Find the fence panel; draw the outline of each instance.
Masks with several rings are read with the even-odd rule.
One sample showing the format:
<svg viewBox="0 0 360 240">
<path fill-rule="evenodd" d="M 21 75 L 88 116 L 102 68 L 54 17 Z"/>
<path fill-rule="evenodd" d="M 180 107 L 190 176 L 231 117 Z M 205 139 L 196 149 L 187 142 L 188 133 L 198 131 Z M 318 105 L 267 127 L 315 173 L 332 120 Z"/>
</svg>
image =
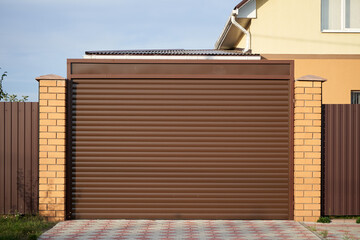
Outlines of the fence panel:
<svg viewBox="0 0 360 240">
<path fill-rule="evenodd" d="M 360 105 L 353 104 L 353 105 L 332 105 L 323 105 L 324 122 L 323 123 L 323 161 L 324 165 L 323 176 L 324 181 L 323 188 L 323 201 L 324 205 L 323 212 L 326 215 L 360 215 Z"/>
<path fill-rule="evenodd" d="M 37 102 L 15 103 L 7 103 L 1 102 L 0 105 L 0 214 L 16 213 L 16 212 L 29 214 L 38 212 L 38 165 L 39 161 L 38 152 L 38 140 L 39 114 Z"/>
</svg>

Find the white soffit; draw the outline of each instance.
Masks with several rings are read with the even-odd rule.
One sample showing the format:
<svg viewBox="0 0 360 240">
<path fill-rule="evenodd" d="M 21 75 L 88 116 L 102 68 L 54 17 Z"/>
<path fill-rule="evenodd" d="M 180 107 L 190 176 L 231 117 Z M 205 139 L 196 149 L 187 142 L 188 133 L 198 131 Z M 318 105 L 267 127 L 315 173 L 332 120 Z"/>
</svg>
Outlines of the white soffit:
<svg viewBox="0 0 360 240">
<path fill-rule="evenodd" d="M 256 0 L 252 0 L 250 1 L 244 5 L 239 9 L 237 9 L 238 13 L 237 18 L 255 18 L 257 17 L 256 4 Z"/>
</svg>

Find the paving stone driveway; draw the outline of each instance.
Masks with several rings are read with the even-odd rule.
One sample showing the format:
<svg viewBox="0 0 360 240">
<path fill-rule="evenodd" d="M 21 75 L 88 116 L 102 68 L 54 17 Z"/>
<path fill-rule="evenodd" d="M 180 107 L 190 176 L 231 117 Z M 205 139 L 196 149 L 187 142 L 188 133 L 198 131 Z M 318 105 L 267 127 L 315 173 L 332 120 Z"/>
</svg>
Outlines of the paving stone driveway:
<svg viewBox="0 0 360 240">
<path fill-rule="evenodd" d="M 285 239 L 305 239 L 303 240 L 320 239 L 298 222 L 290 221 L 254 221 L 238 220 L 234 221 L 230 220 L 187 220 L 183 221 L 179 220 L 158 220 L 154 221 L 148 220 L 74 220 L 59 223 L 52 229 L 43 234 L 40 239 L 99 239 L 119 239 L 150 240 L 154 239 L 158 240 L 175 240 L 179 239 L 198 240 L 229 240 L 245 240 L 260 239 L 264 240 Z"/>
<path fill-rule="evenodd" d="M 359 240 L 360 238 L 360 225 L 355 223 L 355 221 L 353 220 L 354 223 L 341 223 L 334 221 L 330 224 L 316 223 L 303 223 L 309 227 L 310 227 L 319 234 L 324 233 L 326 230 L 327 234 L 327 235 L 326 239 L 333 240 Z"/>
</svg>

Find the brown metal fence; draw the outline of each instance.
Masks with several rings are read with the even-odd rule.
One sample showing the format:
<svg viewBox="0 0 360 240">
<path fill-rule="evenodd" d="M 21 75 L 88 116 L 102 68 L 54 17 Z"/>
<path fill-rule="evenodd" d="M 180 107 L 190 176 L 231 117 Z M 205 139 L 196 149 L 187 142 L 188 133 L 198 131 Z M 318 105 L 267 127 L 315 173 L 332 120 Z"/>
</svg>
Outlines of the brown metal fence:
<svg viewBox="0 0 360 240">
<path fill-rule="evenodd" d="M 323 139 L 324 143 L 323 154 L 324 168 L 323 201 L 324 205 L 323 212 L 324 215 L 360 215 L 360 105 L 323 105 L 324 123 L 324 128 Z"/>
<path fill-rule="evenodd" d="M 17 213 L 36 213 L 38 209 L 38 125 L 38 102 L 16 103 L 6 103 L 2 102 L 0 105 L 0 214 Z"/>
</svg>

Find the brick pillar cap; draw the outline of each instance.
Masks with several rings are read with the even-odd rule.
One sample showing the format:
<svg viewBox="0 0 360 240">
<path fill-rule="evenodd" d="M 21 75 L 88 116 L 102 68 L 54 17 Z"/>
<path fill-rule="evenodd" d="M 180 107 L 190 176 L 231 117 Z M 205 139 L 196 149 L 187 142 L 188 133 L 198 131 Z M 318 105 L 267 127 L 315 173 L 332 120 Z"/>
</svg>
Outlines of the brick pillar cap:
<svg viewBox="0 0 360 240">
<path fill-rule="evenodd" d="M 47 75 L 43 75 L 36 78 L 37 81 L 44 80 L 64 80 L 66 79 L 58 75 L 53 74 L 49 74 Z"/>
<path fill-rule="evenodd" d="M 324 82 L 328 80 L 321 77 L 313 75 L 305 75 L 307 76 L 303 76 L 295 80 L 298 81 L 317 81 Z"/>
</svg>

